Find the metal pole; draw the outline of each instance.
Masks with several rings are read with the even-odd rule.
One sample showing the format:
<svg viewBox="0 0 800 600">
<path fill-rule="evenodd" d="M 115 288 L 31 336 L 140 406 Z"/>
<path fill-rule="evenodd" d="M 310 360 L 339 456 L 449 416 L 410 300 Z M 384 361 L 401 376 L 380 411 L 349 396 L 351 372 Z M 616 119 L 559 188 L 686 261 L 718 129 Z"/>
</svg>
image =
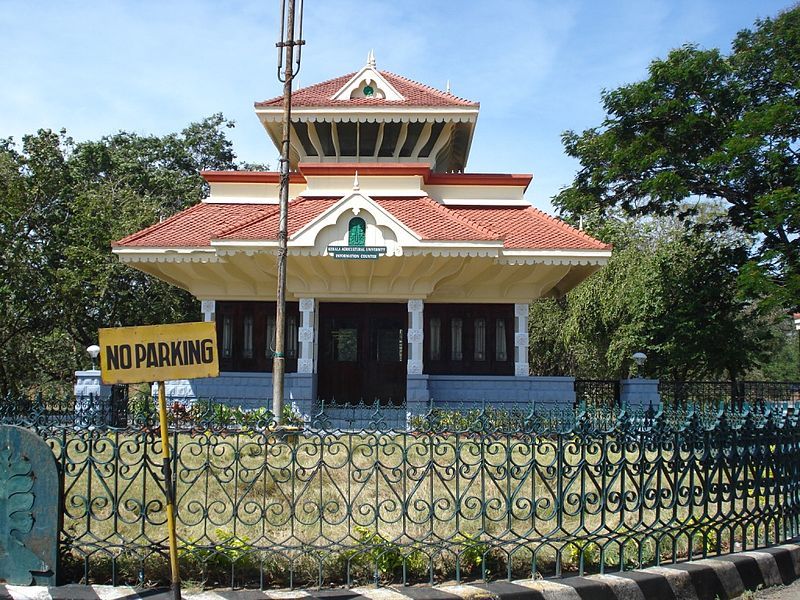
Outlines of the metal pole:
<svg viewBox="0 0 800 600">
<path fill-rule="evenodd" d="M 181 600 L 181 587 L 178 560 L 178 553 L 176 537 L 176 530 L 170 456 L 170 447 L 168 433 L 168 426 L 165 393 L 165 385 L 163 381 L 158 381 L 158 397 L 163 463 L 162 467 L 166 502 L 166 510 L 171 573 L 171 588 L 173 600 Z"/>
<path fill-rule="evenodd" d="M 272 411 L 278 424 L 283 422 L 284 375 L 285 371 L 285 312 L 286 290 L 287 230 L 287 223 L 289 192 L 289 161 L 291 126 L 291 97 L 292 81 L 296 73 L 293 72 L 294 46 L 303 44 L 303 40 L 295 40 L 295 0 L 288 0 L 288 10 L 283 10 L 286 3 L 282 3 L 282 17 L 285 12 L 287 17 L 285 29 L 282 20 L 281 27 L 281 41 L 276 44 L 279 50 L 278 78 L 284 82 L 283 103 L 283 132 L 281 148 L 280 169 L 279 222 L 277 268 L 277 290 L 275 340 L 275 347 L 273 359 L 273 394 Z M 300 20 L 302 32 L 302 5 L 301 3 Z M 285 68 L 282 77 L 280 72 L 282 63 Z M 299 49 L 297 65 L 299 70 Z"/>
<path fill-rule="evenodd" d="M 798 342 L 798 377 L 800 377 L 800 313 L 794 313 L 793 316 L 795 328 L 797 334 Z"/>
</svg>

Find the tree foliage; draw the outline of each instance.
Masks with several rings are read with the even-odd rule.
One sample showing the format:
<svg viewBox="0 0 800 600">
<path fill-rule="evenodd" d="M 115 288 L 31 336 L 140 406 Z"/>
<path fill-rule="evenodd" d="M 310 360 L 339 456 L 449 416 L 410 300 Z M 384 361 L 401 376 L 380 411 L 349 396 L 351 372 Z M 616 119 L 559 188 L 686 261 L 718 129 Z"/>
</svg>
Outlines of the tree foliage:
<svg viewBox="0 0 800 600">
<path fill-rule="evenodd" d="M 196 319 L 199 314 L 197 301 L 184 292 L 122 264 L 111 254 L 110 243 L 199 201 L 208 194 L 207 185 L 198 172 L 203 169 L 235 169 L 237 165 L 225 129 L 234 125 L 217 114 L 179 132 L 159 137 L 122 132 L 94 141 L 76 143 L 65 134 L 44 130 L 24 137 L 20 148 L 10 140 L 0 140 L 0 378 L 0 393 L 49 381 L 69 382 L 75 369 L 86 364 L 85 347 L 96 342 L 98 327 L 159 323 Z"/>
<path fill-rule="evenodd" d="M 630 376 L 633 365 L 631 355 L 641 350 L 647 354 L 646 372 L 652 376 L 671 379 L 738 378 L 766 361 L 776 337 L 772 321 L 760 314 L 738 294 L 737 266 L 746 258 L 742 236 L 731 236 L 725 240 L 714 234 L 689 231 L 672 219 L 605 221 L 601 235 L 615 243 L 614 252 L 607 265 L 561 300 L 548 299 L 533 303 L 531 311 L 531 366 L 534 373 L 551 375 L 572 374 L 588 378 L 613 379 Z"/>
<path fill-rule="evenodd" d="M 671 51 L 666 59 L 651 62 L 648 79 L 602 93 L 602 102 L 607 115 L 602 125 L 579 134 L 569 130 L 562 136 L 567 153 L 581 161 L 580 169 L 572 185 L 557 195 L 553 202 L 566 214 L 579 215 L 596 210 L 607 211 L 620 208 L 630 215 L 676 215 L 697 227 L 698 206 L 708 199 L 724 202 L 726 210 L 717 222 L 700 224 L 714 231 L 734 227 L 753 237 L 749 261 L 740 272 L 741 280 L 750 292 L 787 309 L 800 303 L 800 134 L 800 7 L 795 7 L 771 19 L 757 20 L 754 30 L 743 30 L 735 37 L 730 55 L 689 45 Z"/>
</svg>

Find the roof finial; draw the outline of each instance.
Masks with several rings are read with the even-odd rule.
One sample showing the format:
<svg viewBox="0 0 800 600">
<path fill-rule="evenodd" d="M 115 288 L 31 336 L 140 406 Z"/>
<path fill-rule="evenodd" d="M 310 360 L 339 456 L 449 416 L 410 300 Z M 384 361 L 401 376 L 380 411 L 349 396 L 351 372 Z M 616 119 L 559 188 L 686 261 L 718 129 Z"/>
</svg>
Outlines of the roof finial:
<svg viewBox="0 0 800 600">
<path fill-rule="evenodd" d="M 448 78 L 446 85 L 446 92 L 447 94 L 451 94 L 451 88 L 450 81 Z"/>
<path fill-rule="evenodd" d="M 371 49 L 368 54 L 367 65 L 372 68 L 376 68 L 376 63 L 374 54 L 374 50 Z"/>
<path fill-rule="evenodd" d="M 358 174 L 357 169 L 355 172 L 353 184 L 353 191 L 359 191 L 359 185 Z"/>
</svg>

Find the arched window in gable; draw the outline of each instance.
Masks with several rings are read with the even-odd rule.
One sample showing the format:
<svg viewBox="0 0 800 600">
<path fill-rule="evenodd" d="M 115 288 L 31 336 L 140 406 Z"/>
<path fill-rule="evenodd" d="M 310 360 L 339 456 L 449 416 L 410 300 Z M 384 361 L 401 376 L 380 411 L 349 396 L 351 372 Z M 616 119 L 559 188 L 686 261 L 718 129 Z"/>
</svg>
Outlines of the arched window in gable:
<svg viewBox="0 0 800 600">
<path fill-rule="evenodd" d="M 350 220 L 348 228 L 348 245 L 352 247 L 364 247 L 366 240 L 366 225 L 365 220 L 359 217 L 356 217 Z"/>
</svg>

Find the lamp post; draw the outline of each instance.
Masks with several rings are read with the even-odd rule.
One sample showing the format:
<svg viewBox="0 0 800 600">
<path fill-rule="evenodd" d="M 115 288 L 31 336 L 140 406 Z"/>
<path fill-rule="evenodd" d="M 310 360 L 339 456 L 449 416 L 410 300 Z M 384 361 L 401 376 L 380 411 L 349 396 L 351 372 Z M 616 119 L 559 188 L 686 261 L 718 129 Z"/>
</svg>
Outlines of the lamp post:
<svg viewBox="0 0 800 600">
<path fill-rule="evenodd" d="M 641 379 L 641 370 L 647 360 L 647 356 L 642 352 L 636 352 L 631 357 L 637 365 L 636 372 L 636 377 Z"/>
<path fill-rule="evenodd" d="M 87 347 L 86 351 L 92 359 L 92 370 L 97 370 L 96 361 L 100 351 L 100 347 L 94 344 Z"/>
</svg>

